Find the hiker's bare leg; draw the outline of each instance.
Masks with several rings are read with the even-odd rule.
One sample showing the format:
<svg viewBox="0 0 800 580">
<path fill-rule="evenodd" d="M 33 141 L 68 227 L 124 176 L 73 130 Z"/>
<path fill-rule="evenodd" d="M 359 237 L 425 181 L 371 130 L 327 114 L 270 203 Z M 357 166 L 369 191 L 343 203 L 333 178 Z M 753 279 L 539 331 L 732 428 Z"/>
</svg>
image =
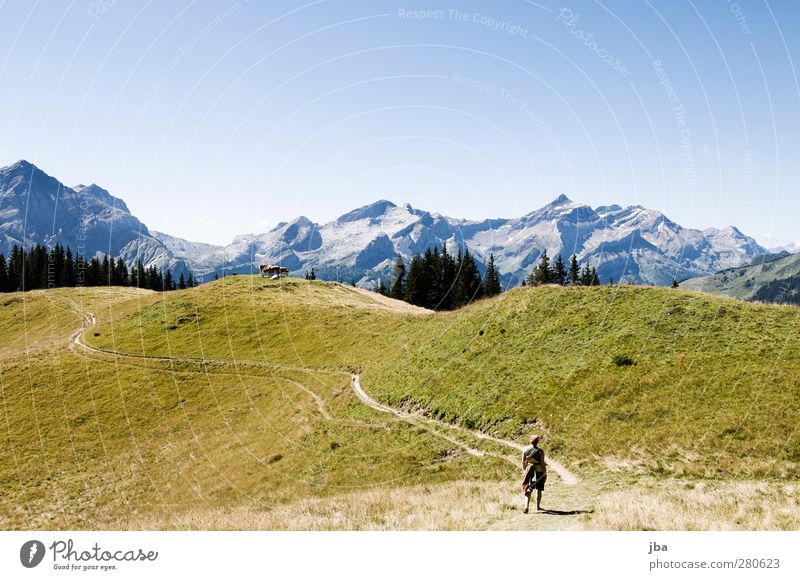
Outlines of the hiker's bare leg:
<svg viewBox="0 0 800 580">
<path fill-rule="evenodd" d="M 541 490 L 537 490 L 537 497 L 536 502 L 537 510 L 542 510 L 541 506 L 542 492 Z"/>
<path fill-rule="evenodd" d="M 525 494 L 525 502 L 524 513 L 528 513 L 529 508 L 530 500 L 531 499 L 530 494 Z"/>
</svg>

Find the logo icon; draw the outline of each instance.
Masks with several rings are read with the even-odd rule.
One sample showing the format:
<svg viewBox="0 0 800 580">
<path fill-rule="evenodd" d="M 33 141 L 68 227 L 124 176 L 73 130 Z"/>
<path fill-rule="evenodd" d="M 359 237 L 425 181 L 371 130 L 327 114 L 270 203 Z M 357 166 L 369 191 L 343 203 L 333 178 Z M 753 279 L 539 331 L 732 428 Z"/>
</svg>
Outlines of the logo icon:
<svg viewBox="0 0 800 580">
<path fill-rule="evenodd" d="M 40 564 L 45 555 L 45 547 L 43 543 L 37 540 L 30 540 L 23 544 L 20 550 L 20 560 L 23 566 L 27 568 L 33 568 Z"/>
</svg>

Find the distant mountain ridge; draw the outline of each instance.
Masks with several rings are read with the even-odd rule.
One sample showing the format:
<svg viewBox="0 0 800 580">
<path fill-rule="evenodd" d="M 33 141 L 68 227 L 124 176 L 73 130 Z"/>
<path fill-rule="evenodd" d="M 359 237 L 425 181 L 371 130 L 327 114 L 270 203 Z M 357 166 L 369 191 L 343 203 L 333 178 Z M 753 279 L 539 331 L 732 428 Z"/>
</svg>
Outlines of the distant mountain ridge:
<svg viewBox="0 0 800 580">
<path fill-rule="evenodd" d="M 164 244 L 152 236 L 147 227 L 137 218 L 131 214 L 125 202 L 95 184 L 68 187 L 30 163 L 24 160 L 0 169 L 0 252 L 8 254 L 13 244 L 28 247 L 38 243 L 50 247 L 59 243 L 89 258 L 99 253 L 123 258 L 129 266 L 140 260 L 147 266 L 154 265 L 172 270 L 176 273 L 189 271 L 183 260 L 173 255 Z"/>
<path fill-rule="evenodd" d="M 667 285 L 675 278 L 681 279 L 748 263 L 765 252 L 764 248 L 734 227 L 699 231 L 681 227 L 659 212 L 636 206 L 624 208 L 616 204 L 595 208 L 574 202 L 562 195 L 549 204 L 520 218 L 473 221 L 448 217 L 383 200 L 349 212 L 326 224 L 315 224 L 303 215 L 266 233 L 238 236 L 231 245 L 195 253 L 164 242 L 191 266 L 201 270 L 223 262 L 234 271 L 248 271 L 257 260 L 279 263 L 298 273 L 313 268 L 324 276 L 347 281 L 354 279 L 363 284 L 381 277 L 389 279 L 392 264 L 398 254 L 407 258 L 431 246 L 446 243 L 453 249 L 464 243 L 482 263 L 493 253 L 505 285 L 515 285 L 529 272 L 545 249 L 550 256 L 577 254 L 581 262 L 588 262 L 597 267 L 602 280 Z"/>
<path fill-rule="evenodd" d="M 800 304 L 800 253 L 792 254 L 782 252 L 778 254 L 766 254 L 745 265 L 720 271 L 712 275 L 689 279 L 681 283 L 681 288 L 720 296 L 724 296 L 746 300 L 794 304 Z"/>
<path fill-rule="evenodd" d="M 662 285 L 669 284 L 673 278 L 684 279 L 746 264 L 767 251 L 734 227 L 700 230 L 683 228 L 659 212 L 639 206 L 607 205 L 593 208 L 560 195 L 550 203 L 519 218 L 500 218 L 475 221 L 449 217 L 383 200 L 350 211 L 325 224 L 318 224 L 303 216 L 281 223 L 266 233 L 241 235 L 225 246 L 193 242 L 149 229 L 130 213 L 125 203 L 97 185 L 68 187 L 23 160 L 0 171 L 0 246 L 62 243 L 76 248 L 78 230 L 86 232 L 86 253 L 103 252 L 124 258 L 129 264 L 140 258 L 147 265 L 191 270 L 197 279 L 208 280 L 216 274 L 256 272 L 259 262 L 278 263 L 301 275 L 313 267 L 319 277 L 368 285 L 379 278 L 388 279 L 398 253 L 407 259 L 428 247 L 445 243 L 453 249 L 465 244 L 482 264 L 493 253 L 505 286 L 517 285 L 545 251 L 551 256 L 577 254 L 580 261 L 596 266 L 604 284 L 607 280 Z"/>
</svg>

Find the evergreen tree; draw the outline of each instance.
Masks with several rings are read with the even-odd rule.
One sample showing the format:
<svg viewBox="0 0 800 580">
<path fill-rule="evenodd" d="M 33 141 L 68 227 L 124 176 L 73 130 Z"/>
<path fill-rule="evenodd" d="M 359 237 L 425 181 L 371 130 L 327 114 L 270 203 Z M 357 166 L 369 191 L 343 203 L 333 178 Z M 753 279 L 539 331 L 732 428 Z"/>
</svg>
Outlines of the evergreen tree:
<svg viewBox="0 0 800 580">
<path fill-rule="evenodd" d="M 14 260 L 10 268 L 12 270 L 13 278 L 13 283 L 18 290 L 22 290 L 24 285 L 25 256 L 25 252 L 21 246 L 15 246 L 16 257 L 12 251 L 12 259 Z"/>
<path fill-rule="evenodd" d="M 407 277 L 405 289 L 405 301 L 418 306 L 423 306 L 425 299 L 424 274 L 423 269 L 422 258 L 419 254 L 415 254 L 411 260 Z"/>
<path fill-rule="evenodd" d="M 432 309 L 437 309 L 441 308 L 441 302 L 443 294 L 441 275 L 441 268 L 440 255 L 438 246 L 434 246 L 433 250 L 427 248 L 423 254 L 423 284 L 425 288 L 425 296 L 423 306 Z"/>
<path fill-rule="evenodd" d="M 162 291 L 165 289 L 164 284 L 164 280 L 162 275 L 160 271 L 152 264 L 146 271 L 146 279 L 147 283 L 146 287 L 151 290 L 158 291 Z"/>
<path fill-rule="evenodd" d="M 564 285 L 567 280 L 567 271 L 561 255 L 560 253 L 556 259 L 553 266 L 553 282 L 560 285 Z"/>
<path fill-rule="evenodd" d="M 590 286 L 599 286 L 600 284 L 600 279 L 596 268 L 592 267 L 591 269 Z"/>
<path fill-rule="evenodd" d="M 49 288 L 63 287 L 65 284 L 65 256 L 63 247 L 57 243 L 49 252 L 47 260 L 46 287 Z"/>
<path fill-rule="evenodd" d="M 577 256 L 574 252 L 570 259 L 569 274 L 569 284 L 576 285 L 580 284 L 580 271 Z"/>
<path fill-rule="evenodd" d="M 439 277 L 439 290 L 441 294 L 438 303 L 440 309 L 445 310 L 453 309 L 456 272 L 456 262 L 452 255 L 448 252 L 446 243 L 443 243 L 441 252 L 438 257 Z"/>
<path fill-rule="evenodd" d="M 480 273 L 475 262 L 468 249 L 465 245 L 463 252 L 459 249 L 459 254 L 457 260 L 457 276 L 456 280 L 453 307 L 460 307 L 480 298 L 482 295 L 482 286 Z"/>
<path fill-rule="evenodd" d="M 9 292 L 10 290 L 9 278 L 8 273 L 7 262 L 4 254 L 0 253 L 0 292 Z"/>
<path fill-rule="evenodd" d="M 111 284 L 111 268 L 108 255 L 104 255 L 101 262 L 99 275 L 97 280 L 96 285 L 106 286 Z"/>
<path fill-rule="evenodd" d="M 64 278 L 65 282 L 65 286 L 70 287 L 75 287 L 77 283 L 76 273 L 75 268 L 75 263 L 71 249 L 67 247 L 65 258 L 65 263 L 64 267 L 65 271 Z"/>
<path fill-rule="evenodd" d="M 165 274 L 163 276 L 163 290 L 166 291 L 174 290 L 176 287 L 172 274 L 170 270 L 166 270 Z"/>
<path fill-rule="evenodd" d="M 131 278 L 131 285 L 141 288 L 148 288 L 149 286 L 147 280 L 147 273 L 145 269 L 141 260 L 138 260 L 135 267 L 134 272 Z"/>
<path fill-rule="evenodd" d="M 385 296 L 386 295 L 388 294 L 388 291 L 384 281 L 381 277 L 375 285 L 373 290 L 377 293 Z"/>
<path fill-rule="evenodd" d="M 540 256 L 538 264 L 534 269 L 529 278 L 529 283 L 534 286 L 539 285 L 552 283 L 554 275 L 550 263 L 546 248 Z"/>
<path fill-rule="evenodd" d="M 130 281 L 130 276 L 128 268 L 126 264 L 120 258 L 119 263 L 118 273 L 119 279 L 119 285 L 124 286 L 129 285 Z"/>
<path fill-rule="evenodd" d="M 188 288 L 192 288 L 196 286 L 197 285 L 193 278 L 193 276 L 190 272 L 187 282 L 187 286 Z"/>
<path fill-rule="evenodd" d="M 87 285 L 86 281 L 88 268 L 87 262 L 83 256 L 77 253 L 75 260 L 75 287 L 82 287 Z"/>
<path fill-rule="evenodd" d="M 588 264 L 584 264 L 581 270 L 579 277 L 579 284 L 585 286 L 591 285 L 592 277 L 590 268 Z"/>
<path fill-rule="evenodd" d="M 502 290 L 499 274 L 495 266 L 494 255 L 490 253 L 490 257 L 486 268 L 483 286 L 483 295 L 487 297 L 498 295 Z"/>
<path fill-rule="evenodd" d="M 406 286 L 406 268 L 405 263 L 401 255 L 398 255 L 392 270 L 392 280 L 389 292 L 392 297 L 398 299 L 404 299 Z"/>
<path fill-rule="evenodd" d="M 102 284 L 103 280 L 103 271 L 100 260 L 96 257 L 93 257 L 89 263 L 86 275 L 86 286 L 97 286 Z"/>
<path fill-rule="evenodd" d="M 47 287 L 48 281 L 48 252 L 44 246 L 38 244 L 33 247 L 25 254 L 24 265 L 23 290 L 30 290 L 39 289 Z"/>
<path fill-rule="evenodd" d="M 177 288 L 181 290 L 185 290 L 186 288 L 186 283 L 185 278 L 183 272 L 181 272 L 179 276 L 179 280 L 178 283 Z"/>
<path fill-rule="evenodd" d="M 127 286 L 129 283 L 129 274 L 128 269 L 124 261 L 120 257 L 116 262 L 116 264 L 113 269 L 114 285 L 121 286 Z"/>
</svg>

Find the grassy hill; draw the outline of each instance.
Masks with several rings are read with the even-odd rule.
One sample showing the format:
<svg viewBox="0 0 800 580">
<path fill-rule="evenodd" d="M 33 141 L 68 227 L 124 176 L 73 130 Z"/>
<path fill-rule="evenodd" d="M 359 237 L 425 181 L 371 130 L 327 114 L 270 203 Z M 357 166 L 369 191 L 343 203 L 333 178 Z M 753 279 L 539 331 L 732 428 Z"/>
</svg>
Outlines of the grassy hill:
<svg viewBox="0 0 800 580">
<path fill-rule="evenodd" d="M 777 255 L 760 258 L 752 264 L 736 268 L 727 269 L 712 275 L 684 280 L 680 285 L 681 289 L 696 291 L 714 295 L 736 298 L 744 300 L 758 300 L 768 302 L 787 302 L 796 304 L 800 303 L 796 290 L 791 292 L 792 280 L 800 277 L 800 254 L 791 254 L 783 256 Z"/>
<path fill-rule="evenodd" d="M 160 294 L 123 288 L 64 289 L 1 296 L 0 328 L 7 338 L 0 352 L 0 394 L 5 444 L 0 449 L 0 528 L 357 528 L 594 527 L 616 529 L 670 526 L 655 508 L 645 517 L 635 511 L 636 502 L 683 514 L 676 527 L 790 527 L 798 512 L 799 414 L 800 310 L 753 304 L 661 288 L 522 288 L 450 313 L 432 313 L 346 286 L 325 282 L 236 276 L 187 290 Z M 529 431 L 543 432 L 546 452 L 582 475 L 580 485 L 570 488 L 553 478 L 547 496 L 578 511 L 577 520 L 518 520 L 517 469 L 501 458 L 508 451 L 464 431 L 428 423 L 425 416 L 523 442 Z M 775 508 L 743 517 L 738 506 L 726 503 L 731 486 L 757 491 Z M 363 389 L 383 403 L 420 414 L 403 418 L 365 406 L 350 386 L 350 371 L 360 372 Z M 662 482 L 692 491 L 693 500 L 664 495 Z M 73 341 L 84 324 L 86 349 Z M 629 511 L 612 504 L 624 499 L 632 503 Z"/>
<path fill-rule="evenodd" d="M 349 374 L 235 362 L 232 358 L 203 362 L 181 359 L 163 360 L 93 352 L 68 344 L 69 337 L 83 322 L 83 311 L 98 314 L 96 341 L 118 338 L 122 345 L 135 344 L 141 337 L 136 331 L 129 337 L 125 321 L 139 320 L 137 313 L 167 312 L 167 324 L 155 326 L 168 337 L 174 313 L 182 313 L 196 299 L 224 295 L 232 319 L 250 304 L 229 302 L 245 286 L 237 281 L 180 293 L 155 294 L 122 288 L 48 291 L 16 295 L 0 312 L 0 328 L 10 329 L 17 350 L 7 347 L 0 361 L 0 398 L 3 404 L 3 444 L 0 448 L 0 528 L 59 528 L 128 527 L 138 517 L 156 523 L 175 515 L 239 508 L 253 515 L 264 514 L 293 502 L 319 500 L 335 495 L 426 484 L 444 484 L 462 478 L 477 482 L 508 477 L 509 465 L 491 456 L 473 457 L 449 442 L 360 404 L 351 389 Z M 386 316 L 380 304 L 348 291 L 345 310 L 358 319 L 361 309 L 374 313 L 378 322 Z M 207 343 L 212 353 L 223 358 L 228 343 L 224 328 L 211 327 L 196 346 Z M 384 512 L 367 513 L 349 526 L 380 527 Z M 325 302 L 342 291 L 309 286 L 304 298 L 315 304 L 314 294 L 323 292 Z M 301 300 L 281 304 L 287 317 L 296 316 L 307 307 Z M 297 513 L 276 527 L 293 527 L 303 514 Z M 221 520 L 218 527 L 242 527 L 242 521 Z M 445 515 L 432 526 L 446 528 L 453 525 Z M 319 351 L 317 360 L 325 360 L 325 351 Z M 282 362 L 296 360 L 287 354 Z"/>
<path fill-rule="evenodd" d="M 800 312 L 790 308 L 749 304 L 669 289 L 620 286 L 588 288 L 549 287 L 518 289 L 458 311 L 425 316 L 394 310 L 345 285 L 294 280 L 273 284 L 241 276 L 222 284 L 203 286 L 124 314 L 87 339 L 94 346 L 153 356 L 222 357 L 328 369 L 362 369 L 364 387 L 376 398 L 395 407 L 418 408 L 440 419 L 522 441 L 530 428 L 547 432 L 552 450 L 579 465 L 608 461 L 634 460 L 660 472 L 728 475 L 797 475 L 800 440 L 794 428 L 800 417 L 794 406 L 800 363 Z"/>
<path fill-rule="evenodd" d="M 614 286 L 586 288 L 541 287 L 515 290 L 456 312 L 415 320 L 396 333 L 390 341 L 403 345 L 403 353 L 391 363 L 365 367 L 363 385 L 373 394 L 390 405 L 423 408 L 437 417 L 520 440 L 531 430 L 546 433 L 550 450 L 579 466 L 595 468 L 623 463 L 639 465 L 651 473 L 746 477 L 797 477 L 800 473 L 800 411 L 797 407 L 800 370 L 800 312 L 796 308 L 750 304 L 669 289 Z"/>
</svg>

